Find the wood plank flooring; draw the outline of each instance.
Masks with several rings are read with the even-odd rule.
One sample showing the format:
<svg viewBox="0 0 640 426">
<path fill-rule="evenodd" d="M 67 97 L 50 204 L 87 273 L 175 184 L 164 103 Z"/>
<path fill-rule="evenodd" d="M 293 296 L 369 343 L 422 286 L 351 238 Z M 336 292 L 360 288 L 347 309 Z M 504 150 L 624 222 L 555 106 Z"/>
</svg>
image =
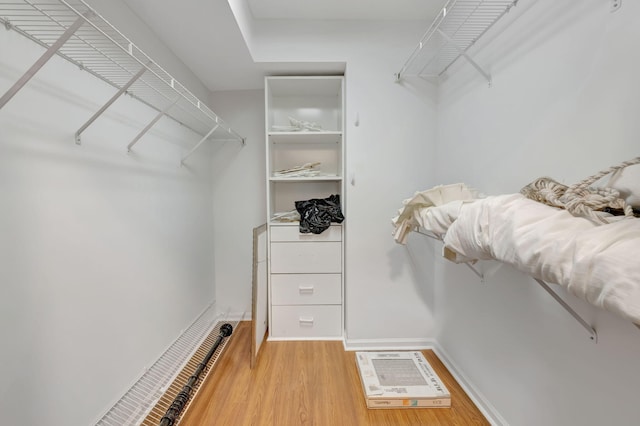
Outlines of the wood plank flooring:
<svg viewBox="0 0 640 426">
<path fill-rule="evenodd" d="M 382 426 L 415 425 L 445 426 L 456 425 L 490 425 L 487 420 L 462 390 L 434 353 L 428 350 L 422 352 L 452 393 L 452 408 L 438 408 L 378 410 L 367 409 L 363 395 L 354 352 L 345 352 L 341 341 L 328 341 L 265 342 L 255 369 L 250 370 L 251 322 L 240 322 L 226 350 L 217 363 L 217 367 L 202 386 L 180 422 L 180 426 L 219 425 L 265 425 L 290 426 L 378 425 Z"/>
</svg>

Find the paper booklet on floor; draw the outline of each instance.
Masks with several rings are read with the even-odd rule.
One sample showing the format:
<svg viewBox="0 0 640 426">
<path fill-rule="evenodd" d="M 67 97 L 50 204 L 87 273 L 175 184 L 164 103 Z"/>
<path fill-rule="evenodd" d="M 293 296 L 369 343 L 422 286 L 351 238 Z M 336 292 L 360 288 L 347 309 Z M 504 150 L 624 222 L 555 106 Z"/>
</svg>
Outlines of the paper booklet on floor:
<svg viewBox="0 0 640 426">
<path fill-rule="evenodd" d="M 368 408 L 387 408 L 391 409 L 400 408 L 451 407 L 451 394 L 420 351 L 400 351 L 396 352 L 386 351 L 384 352 L 356 352 L 356 361 L 360 375 Z"/>
</svg>

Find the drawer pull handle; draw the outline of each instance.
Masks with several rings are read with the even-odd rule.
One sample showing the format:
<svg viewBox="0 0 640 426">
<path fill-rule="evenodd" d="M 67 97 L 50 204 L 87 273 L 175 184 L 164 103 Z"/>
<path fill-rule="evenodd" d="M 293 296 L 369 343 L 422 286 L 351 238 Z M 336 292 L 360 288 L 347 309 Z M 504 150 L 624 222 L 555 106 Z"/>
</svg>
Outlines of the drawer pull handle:
<svg viewBox="0 0 640 426">
<path fill-rule="evenodd" d="M 314 292 L 314 286 L 299 286 L 299 293 L 302 294 L 313 294 Z"/>
<path fill-rule="evenodd" d="M 300 324 L 303 325 L 312 326 L 314 321 L 313 317 L 308 318 L 300 317 L 299 320 Z"/>
</svg>

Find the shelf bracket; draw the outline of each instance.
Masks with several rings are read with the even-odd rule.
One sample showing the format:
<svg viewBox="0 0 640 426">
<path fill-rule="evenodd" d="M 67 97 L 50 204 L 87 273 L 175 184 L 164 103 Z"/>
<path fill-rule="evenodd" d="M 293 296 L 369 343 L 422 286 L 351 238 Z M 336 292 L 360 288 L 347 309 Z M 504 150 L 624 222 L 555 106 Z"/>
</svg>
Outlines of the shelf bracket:
<svg viewBox="0 0 640 426">
<path fill-rule="evenodd" d="M 463 262 L 463 264 L 469 268 L 472 272 L 480 278 L 481 282 L 483 282 L 484 284 L 485 278 L 483 273 L 482 273 L 477 269 L 471 263 L 467 262 Z M 421 235 L 443 242 L 442 238 L 436 235 L 424 232 L 418 228 L 413 231 Z"/>
<path fill-rule="evenodd" d="M 192 149 L 183 157 L 181 161 L 181 165 L 183 165 L 185 160 L 199 148 L 206 140 L 219 126 L 219 124 L 218 124 L 212 128 Z"/>
<path fill-rule="evenodd" d="M 418 228 L 413 231 L 419 234 L 427 237 L 433 239 L 437 240 L 441 242 L 443 241 L 442 238 L 439 237 L 433 234 L 427 233 L 422 231 Z"/>
<path fill-rule="evenodd" d="M 233 137 L 237 140 L 240 141 L 243 146 L 247 145 L 246 144 L 246 138 L 241 136 L 232 129 L 229 127 L 228 127 L 224 129 Z"/>
<path fill-rule="evenodd" d="M 597 332 L 574 310 L 545 282 L 539 279 L 531 277 L 557 301 L 588 333 L 591 341 L 597 344 Z M 417 233 L 436 240 L 443 241 L 443 239 L 436 235 L 424 232 L 418 228 L 414 230 Z M 464 264 L 476 274 L 484 283 L 484 275 L 477 270 L 472 264 L 465 262 Z M 640 328 L 640 325 L 635 325 L 639 328 Z"/>
<path fill-rule="evenodd" d="M 548 284 L 541 280 L 536 278 L 533 278 L 536 282 L 554 298 L 582 327 L 586 330 L 590 337 L 589 338 L 595 343 L 597 343 L 597 334 L 595 330 L 577 313 L 553 290 L 552 290 Z"/>
<path fill-rule="evenodd" d="M 477 270 L 472 264 L 468 262 L 464 262 L 463 264 L 467 266 L 471 271 L 479 277 L 482 283 L 486 282 L 485 281 L 484 274 Z"/>
<path fill-rule="evenodd" d="M 492 79 L 490 74 L 485 71 L 481 68 L 465 50 L 461 49 L 457 44 L 451 37 L 441 30 L 437 28 L 437 32 L 458 51 L 458 53 L 466 59 L 478 72 L 484 76 L 488 83 L 490 88 L 492 84 Z"/>
<path fill-rule="evenodd" d="M 130 153 L 132 147 L 136 144 L 141 137 L 161 118 L 177 103 L 180 98 L 181 97 L 177 97 L 174 101 L 157 114 L 154 118 L 145 128 L 141 130 L 135 138 L 131 141 L 127 147 L 127 149 Z"/>
<path fill-rule="evenodd" d="M 23 75 L 0 99 L 0 109 L 2 109 L 7 102 L 33 77 L 64 44 L 82 25 L 85 21 L 85 16 L 80 16 L 44 53 Z"/>
<path fill-rule="evenodd" d="M 75 133 L 75 138 L 76 144 L 81 145 L 81 133 L 85 130 L 112 104 L 124 93 L 125 93 L 132 84 L 147 70 L 146 66 L 143 66 L 123 87 L 119 89 L 117 93 L 101 108 Z"/>
</svg>

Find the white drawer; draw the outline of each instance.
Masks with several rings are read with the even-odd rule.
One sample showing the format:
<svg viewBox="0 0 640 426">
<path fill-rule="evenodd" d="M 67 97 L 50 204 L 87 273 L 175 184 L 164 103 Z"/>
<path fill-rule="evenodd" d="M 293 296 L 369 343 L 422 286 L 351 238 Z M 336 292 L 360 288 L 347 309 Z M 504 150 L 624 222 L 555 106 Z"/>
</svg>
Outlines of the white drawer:
<svg viewBox="0 0 640 426">
<path fill-rule="evenodd" d="M 285 225 L 281 226 L 270 226 L 271 237 L 271 241 L 342 241 L 342 226 L 338 225 L 333 225 L 331 226 L 320 234 L 314 234 L 310 233 L 306 234 L 300 233 L 298 225 Z"/>
<path fill-rule="evenodd" d="M 342 336 L 341 323 L 341 305 L 325 305 L 321 306 L 309 305 L 302 305 L 300 306 L 274 306 L 272 309 L 272 324 L 270 324 L 270 337 L 275 338 L 307 338 L 311 337 L 316 338 L 322 337 L 327 338 L 336 338 Z"/>
<path fill-rule="evenodd" d="M 342 273 L 341 242 L 312 242 L 306 243 L 296 242 L 277 242 L 271 244 L 271 256 L 270 261 L 271 269 L 270 273 Z"/>
<path fill-rule="evenodd" d="M 273 305 L 292 305 L 309 304 L 322 305 L 341 304 L 342 297 L 341 284 L 341 274 L 271 274 L 271 293 Z"/>
</svg>

